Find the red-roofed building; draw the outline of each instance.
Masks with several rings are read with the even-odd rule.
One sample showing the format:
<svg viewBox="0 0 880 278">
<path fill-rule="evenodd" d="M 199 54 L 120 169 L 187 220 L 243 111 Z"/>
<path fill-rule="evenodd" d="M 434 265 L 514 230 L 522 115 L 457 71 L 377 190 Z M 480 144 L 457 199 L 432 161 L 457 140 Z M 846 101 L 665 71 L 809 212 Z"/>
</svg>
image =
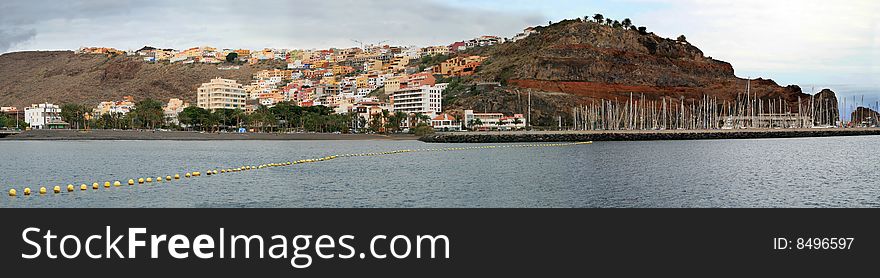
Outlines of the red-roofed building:
<svg viewBox="0 0 880 278">
<path fill-rule="evenodd" d="M 431 124 L 434 129 L 440 131 L 461 131 L 461 125 L 457 119 L 446 113 L 443 113 L 431 119 Z"/>
</svg>

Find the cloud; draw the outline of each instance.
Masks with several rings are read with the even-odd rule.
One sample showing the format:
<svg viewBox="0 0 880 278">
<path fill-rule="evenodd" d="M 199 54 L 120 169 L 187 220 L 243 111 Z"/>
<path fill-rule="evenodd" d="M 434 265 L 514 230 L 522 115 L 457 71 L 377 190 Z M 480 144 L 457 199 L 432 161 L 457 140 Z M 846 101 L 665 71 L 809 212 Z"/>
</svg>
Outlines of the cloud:
<svg viewBox="0 0 880 278">
<path fill-rule="evenodd" d="M 34 38 L 36 34 L 35 30 L 31 29 L 24 30 L 18 29 L 0 29 L 0 53 L 4 52 L 11 47 L 20 43 L 30 40 Z"/>
<path fill-rule="evenodd" d="M 374 43 L 387 40 L 392 44 L 414 45 L 444 44 L 480 35 L 491 34 L 510 36 L 530 25 L 545 22 L 546 16 L 536 12 L 516 11 L 499 12 L 495 10 L 454 6 L 435 1 L 378 0 L 366 1 L 326 1 L 316 0 L 284 1 L 276 0 L 234 1 L 230 0 L 212 1 L 203 0 L 189 1 L 158 0 L 147 2 L 119 1 L 68 1 L 59 3 L 43 1 L 13 1 L 3 1 L 0 7 L 12 16 L 0 18 L 1 30 L 18 29 L 35 30 L 35 38 L 6 46 L 12 50 L 51 49 L 69 49 L 85 46 L 108 46 L 126 49 L 149 45 L 164 47 L 182 48 L 200 45 L 235 48 L 261 48 L 265 47 L 294 48 L 318 48 L 350 46 L 357 45 L 352 40 Z"/>
<path fill-rule="evenodd" d="M 647 2 L 667 4 L 667 8 L 644 13 L 640 18 L 651 29 L 669 38 L 684 33 L 692 43 L 700 47 L 706 54 L 722 60 L 733 62 L 740 75 L 771 75 L 777 73 L 805 76 L 809 72 L 824 72 L 828 78 L 811 75 L 823 79 L 812 82 L 873 82 L 872 71 L 876 72 L 879 65 L 877 29 L 880 22 L 880 2 L 872 0 L 859 0 L 830 2 L 822 0 L 781 0 L 777 1 L 755 0 L 728 1 L 688 0 L 674 1 L 655 0 Z"/>
</svg>

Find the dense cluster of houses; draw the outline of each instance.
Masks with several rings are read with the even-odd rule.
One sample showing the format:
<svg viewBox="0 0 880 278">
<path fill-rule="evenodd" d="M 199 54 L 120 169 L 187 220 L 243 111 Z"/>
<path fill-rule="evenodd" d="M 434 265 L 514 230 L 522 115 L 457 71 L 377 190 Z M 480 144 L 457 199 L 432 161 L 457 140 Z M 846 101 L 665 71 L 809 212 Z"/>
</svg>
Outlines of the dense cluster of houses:
<svg viewBox="0 0 880 278">
<path fill-rule="evenodd" d="M 495 36 L 483 36 L 446 45 L 422 47 L 409 47 L 382 45 L 370 45 L 343 49 L 335 48 L 319 50 L 273 49 L 254 50 L 240 49 L 221 49 L 205 46 L 180 50 L 145 47 L 138 50 L 123 51 L 104 47 L 87 47 L 77 50 L 81 54 L 122 55 L 141 57 L 145 62 L 225 64 L 217 66 L 222 70 L 238 70 L 238 64 L 249 63 L 253 64 L 268 60 L 286 63 L 286 67 L 255 72 L 250 83 L 242 84 L 234 80 L 216 78 L 202 84 L 197 90 L 197 106 L 208 110 L 225 109 L 240 109 L 248 113 L 260 106 L 272 107 L 280 102 L 288 102 L 304 107 L 321 105 L 329 107 L 339 114 L 354 113 L 368 122 L 383 111 L 422 115 L 430 118 L 435 129 L 448 130 L 477 129 L 517 129 L 525 127 L 521 114 L 511 117 L 490 113 L 483 114 L 470 112 L 470 121 L 445 114 L 442 105 L 443 93 L 449 84 L 437 82 L 436 76 L 453 77 L 467 76 L 474 73 L 486 57 L 465 55 L 460 52 L 477 47 L 488 46 L 521 39 L 533 33 L 534 29 L 529 28 L 512 39 L 505 39 Z M 93 116 L 111 113 L 126 114 L 134 107 L 134 99 L 127 97 L 121 100 L 101 102 L 94 110 Z M 176 115 L 189 105 L 178 99 L 171 99 L 165 107 L 166 120 L 177 124 Z M 446 60 L 428 67 L 420 62 L 424 57 L 435 57 L 442 54 Z M 42 110 L 60 112 L 60 108 L 47 103 L 39 105 L 54 107 Z M 37 122 L 32 128 L 45 128 Z M 387 100 L 378 96 L 387 96 Z"/>
</svg>

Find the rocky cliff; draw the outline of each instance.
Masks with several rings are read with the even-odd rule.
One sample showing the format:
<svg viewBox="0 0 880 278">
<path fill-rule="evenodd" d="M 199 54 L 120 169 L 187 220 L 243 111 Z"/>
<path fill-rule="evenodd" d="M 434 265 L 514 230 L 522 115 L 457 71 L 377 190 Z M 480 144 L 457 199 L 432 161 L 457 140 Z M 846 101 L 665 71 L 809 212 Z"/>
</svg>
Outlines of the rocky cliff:
<svg viewBox="0 0 880 278">
<path fill-rule="evenodd" d="M 880 113 L 869 108 L 863 107 L 857 107 L 851 114 L 851 118 L 853 123 L 857 125 L 864 125 L 868 126 L 877 125 L 880 118 Z"/>
<path fill-rule="evenodd" d="M 838 100 L 834 92 L 829 89 L 823 89 L 813 97 L 813 111 L 815 115 L 815 124 L 822 126 L 835 125 L 839 119 Z"/>
<path fill-rule="evenodd" d="M 13 52 L 0 55 L 0 105 L 21 107 L 46 101 L 54 103 L 80 103 L 95 106 L 99 101 L 120 100 L 126 95 L 133 95 L 137 101 L 148 97 L 165 101 L 169 98 L 182 98 L 191 102 L 195 101 L 196 89 L 200 84 L 216 77 L 223 77 L 249 83 L 253 73 L 265 65 L 252 66 L 242 65 L 239 70 L 219 70 L 217 65 L 197 64 L 150 64 L 134 58 L 119 56 L 113 57 L 101 55 L 77 55 L 70 51 Z"/>
</svg>

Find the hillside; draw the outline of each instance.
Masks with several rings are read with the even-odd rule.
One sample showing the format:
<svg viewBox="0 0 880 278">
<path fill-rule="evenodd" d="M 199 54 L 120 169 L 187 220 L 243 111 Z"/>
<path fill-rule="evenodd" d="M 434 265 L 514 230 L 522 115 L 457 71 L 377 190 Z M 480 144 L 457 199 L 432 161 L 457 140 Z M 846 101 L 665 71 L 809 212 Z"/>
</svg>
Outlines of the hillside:
<svg viewBox="0 0 880 278">
<path fill-rule="evenodd" d="M 245 84 L 250 82 L 253 72 L 268 65 L 250 66 L 243 64 L 239 70 L 218 70 L 217 65 L 199 64 L 149 64 L 134 58 L 97 55 L 77 55 L 70 51 L 43 51 L 39 52 L 19 52 L 0 55 L 0 105 L 20 107 L 46 101 L 54 103 L 79 103 L 96 106 L 100 101 L 121 100 L 123 95 L 133 95 L 136 100 L 151 98 L 167 101 L 168 98 L 182 98 L 191 102 L 195 101 L 197 87 L 212 78 L 219 77 L 234 79 Z"/>
<path fill-rule="evenodd" d="M 555 120 L 557 115 L 565 117 L 570 107 L 579 103 L 587 103 L 595 99 L 627 99 L 631 93 L 640 94 L 644 93 L 647 100 L 657 100 L 663 97 L 700 99 L 705 95 L 723 101 L 733 101 L 746 90 L 748 80 L 734 76 L 733 65 L 707 57 L 699 48 L 687 42 L 663 38 L 651 33 L 615 27 L 583 20 L 567 20 L 545 27 L 538 27 L 539 32 L 517 42 L 502 44 L 479 50 L 478 54 L 490 56 L 473 78 L 480 81 L 494 81 L 509 85 L 494 92 L 460 96 L 452 103 L 452 107 L 485 106 L 514 93 L 521 93 L 527 89 L 533 90 L 533 112 L 539 115 L 538 120 L 548 124 L 548 120 Z M 798 97 L 808 102 L 810 95 L 803 94 L 799 86 L 780 86 L 770 79 L 755 79 L 750 82 L 752 96 L 762 99 L 784 99 L 796 110 Z M 498 105 L 508 108 L 506 112 L 522 112 L 520 104 Z M 534 105 L 536 95 L 539 105 L 536 112 Z"/>
</svg>

